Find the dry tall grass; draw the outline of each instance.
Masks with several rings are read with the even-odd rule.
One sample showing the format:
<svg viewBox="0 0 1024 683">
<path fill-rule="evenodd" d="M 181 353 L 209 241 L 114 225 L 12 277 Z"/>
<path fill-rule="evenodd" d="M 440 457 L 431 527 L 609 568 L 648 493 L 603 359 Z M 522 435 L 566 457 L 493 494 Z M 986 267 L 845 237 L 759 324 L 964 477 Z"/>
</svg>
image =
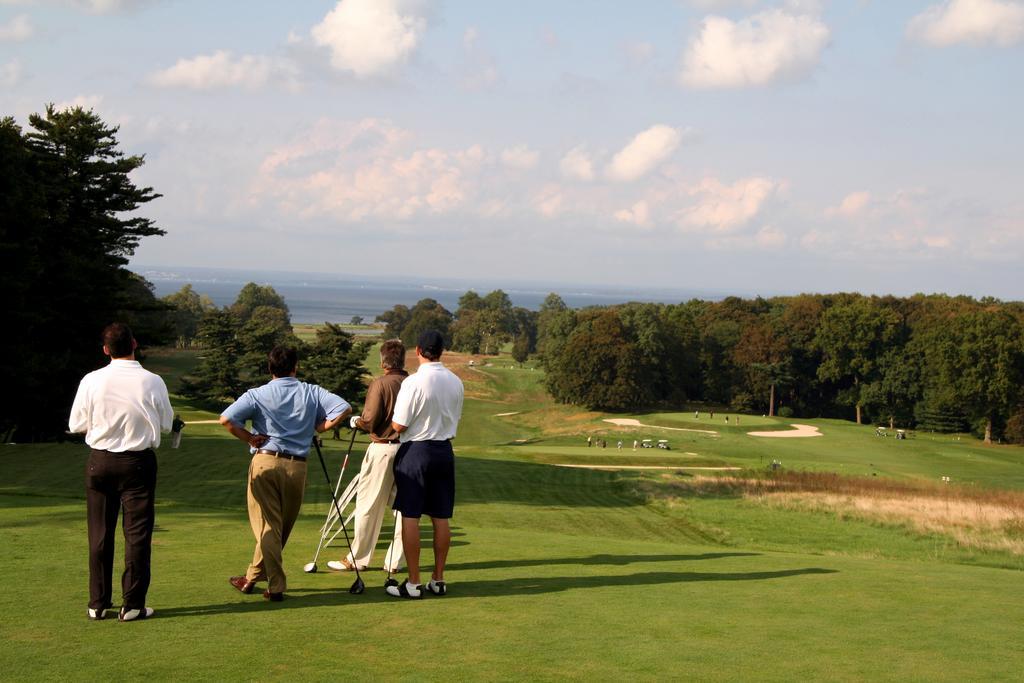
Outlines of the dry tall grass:
<svg viewBox="0 0 1024 683">
<path fill-rule="evenodd" d="M 829 512 L 844 516 L 910 528 L 920 533 L 946 535 L 965 548 L 1007 552 L 1016 556 L 1024 555 L 1024 493 L 1009 491 L 987 490 L 919 482 L 849 477 L 829 473 L 785 472 L 768 476 L 747 476 L 699 477 L 671 482 L 670 487 L 688 495 L 735 495 L 777 508 Z"/>
</svg>

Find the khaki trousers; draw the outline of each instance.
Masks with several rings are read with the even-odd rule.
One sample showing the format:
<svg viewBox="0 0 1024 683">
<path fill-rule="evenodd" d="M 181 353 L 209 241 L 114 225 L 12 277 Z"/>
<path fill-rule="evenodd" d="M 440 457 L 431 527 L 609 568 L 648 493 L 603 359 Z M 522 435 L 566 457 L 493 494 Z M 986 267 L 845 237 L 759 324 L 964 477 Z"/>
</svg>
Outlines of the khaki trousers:
<svg viewBox="0 0 1024 683">
<path fill-rule="evenodd" d="M 305 461 L 291 460 L 264 454 L 255 454 L 250 463 L 247 494 L 248 513 L 256 544 L 252 562 L 246 571 L 246 579 L 250 581 L 268 580 L 270 593 L 277 593 L 286 591 L 286 576 L 283 568 L 282 553 L 300 510 L 303 499 L 307 468 Z"/>
<path fill-rule="evenodd" d="M 385 515 L 394 518 L 389 509 L 394 500 L 395 492 L 393 465 L 400 444 L 371 443 L 364 456 L 356 491 L 352 553 L 347 558 L 359 568 L 370 565 Z M 401 515 L 396 513 L 397 517 L 392 541 L 384 557 L 385 566 L 396 570 L 401 567 L 404 555 L 401 533 Z"/>
</svg>

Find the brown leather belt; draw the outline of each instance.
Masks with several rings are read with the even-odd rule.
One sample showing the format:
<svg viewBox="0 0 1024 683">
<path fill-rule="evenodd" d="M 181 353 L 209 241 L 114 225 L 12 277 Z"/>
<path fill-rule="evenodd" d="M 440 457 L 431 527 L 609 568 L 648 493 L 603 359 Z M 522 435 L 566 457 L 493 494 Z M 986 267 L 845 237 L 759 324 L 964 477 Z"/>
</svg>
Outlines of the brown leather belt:
<svg viewBox="0 0 1024 683">
<path fill-rule="evenodd" d="M 381 444 L 386 445 L 391 445 L 400 443 L 401 442 L 397 439 L 393 440 L 373 440 L 373 443 Z"/>
<path fill-rule="evenodd" d="M 258 449 L 255 454 L 263 454 L 295 461 L 306 461 L 307 457 L 303 455 L 297 455 L 281 451 L 277 451 Z"/>
</svg>

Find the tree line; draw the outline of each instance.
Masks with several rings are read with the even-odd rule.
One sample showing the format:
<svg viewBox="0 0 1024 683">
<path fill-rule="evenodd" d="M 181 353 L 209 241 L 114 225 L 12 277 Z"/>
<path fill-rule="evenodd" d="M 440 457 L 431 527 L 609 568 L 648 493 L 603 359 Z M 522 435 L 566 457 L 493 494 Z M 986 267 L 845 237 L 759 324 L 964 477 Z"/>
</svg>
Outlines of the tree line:
<svg viewBox="0 0 1024 683">
<path fill-rule="evenodd" d="M 675 305 L 638 303 L 571 310 L 555 296 L 548 297 L 538 314 L 538 352 L 546 372 L 547 388 L 556 400 L 595 409 L 620 410 L 648 407 L 679 407 L 689 402 L 705 402 L 747 412 L 805 417 L 834 417 L 939 431 L 971 431 L 984 438 L 1024 443 L 1024 304 L 961 296 L 919 295 L 904 298 L 838 294 L 746 299 L 730 297 L 718 302 L 695 300 Z"/>
<path fill-rule="evenodd" d="M 251 283 L 244 285 L 231 305 L 219 309 L 188 286 L 162 299 L 169 309 L 168 316 L 179 346 L 198 348 L 201 355 L 195 371 L 183 379 L 181 391 L 185 396 L 216 406 L 231 402 L 247 389 L 268 380 L 267 352 L 276 345 L 288 345 L 298 349 L 300 359 L 298 377 L 320 385 L 352 402 L 360 402 L 365 394 L 363 363 L 371 342 L 357 340 L 338 325 L 326 323 L 318 329 L 314 340 L 308 343 L 296 336 L 290 321 L 290 313 L 284 298 L 270 286 Z"/>
<path fill-rule="evenodd" d="M 510 343 L 512 357 L 521 364 L 536 350 L 538 313 L 522 307 L 514 306 L 506 293 L 499 289 L 482 296 L 471 289 L 460 297 L 457 310 L 453 314 L 432 298 L 422 299 L 411 308 L 401 304 L 378 316 L 375 321 L 385 323 L 384 337 L 399 338 L 409 347 L 413 346 L 419 334 L 426 329 L 436 329 L 444 335 L 447 348 L 467 353 L 496 355 Z"/>
<path fill-rule="evenodd" d="M 165 307 L 155 298 L 150 284 L 124 267 L 143 238 L 165 234 L 154 222 L 133 212 L 160 196 L 152 188 L 136 186 L 129 175 L 145 162 L 141 155 L 127 155 L 118 148 L 117 128 L 107 126 L 95 113 L 78 108 L 57 110 L 50 104 L 43 113 L 30 115 L 27 130 L 10 117 L 0 119 L 0 281 L 5 301 L 5 333 L 0 336 L 0 376 L 4 381 L 4 404 L 0 414 L 0 439 L 24 441 L 61 438 L 66 427 L 68 412 L 81 376 L 105 363 L 99 340 L 100 332 L 111 320 L 122 320 L 131 325 L 141 345 L 165 342 Z"/>
</svg>

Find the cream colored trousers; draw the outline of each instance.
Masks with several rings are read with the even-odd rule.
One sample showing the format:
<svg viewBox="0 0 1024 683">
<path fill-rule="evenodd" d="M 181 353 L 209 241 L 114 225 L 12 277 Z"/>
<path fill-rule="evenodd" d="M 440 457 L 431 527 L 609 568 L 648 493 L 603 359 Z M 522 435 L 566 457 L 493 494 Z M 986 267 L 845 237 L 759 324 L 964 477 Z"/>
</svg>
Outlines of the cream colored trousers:
<svg viewBox="0 0 1024 683">
<path fill-rule="evenodd" d="M 268 580 L 270 592 L 278 593 L 286 591 L 286 576 L 283 568 L 282 553 L 300 510 L 303 498 L 306 478 L 306 462 L 290 460 L 269 455 L 259 454 L 253 456 L 250 464 L 247 497 L 249 519 L 256 542 L 253 559 L 246 573 L 247 581 Z"/>
<path fill-rule="evenodd" d="M 401 533 L 401 515 L 390 510 L 395 496 L 393 465 L 400 444 L 371 443 L 364 456 L 356 491 L 352 552 L 347 559 L 361 569 L 370 566 L 385 515 L 396 520 L 392 542 L 384 556 L 384 567 L 397 571 L 402 565 L 404 557 Z"/>
</svg>

